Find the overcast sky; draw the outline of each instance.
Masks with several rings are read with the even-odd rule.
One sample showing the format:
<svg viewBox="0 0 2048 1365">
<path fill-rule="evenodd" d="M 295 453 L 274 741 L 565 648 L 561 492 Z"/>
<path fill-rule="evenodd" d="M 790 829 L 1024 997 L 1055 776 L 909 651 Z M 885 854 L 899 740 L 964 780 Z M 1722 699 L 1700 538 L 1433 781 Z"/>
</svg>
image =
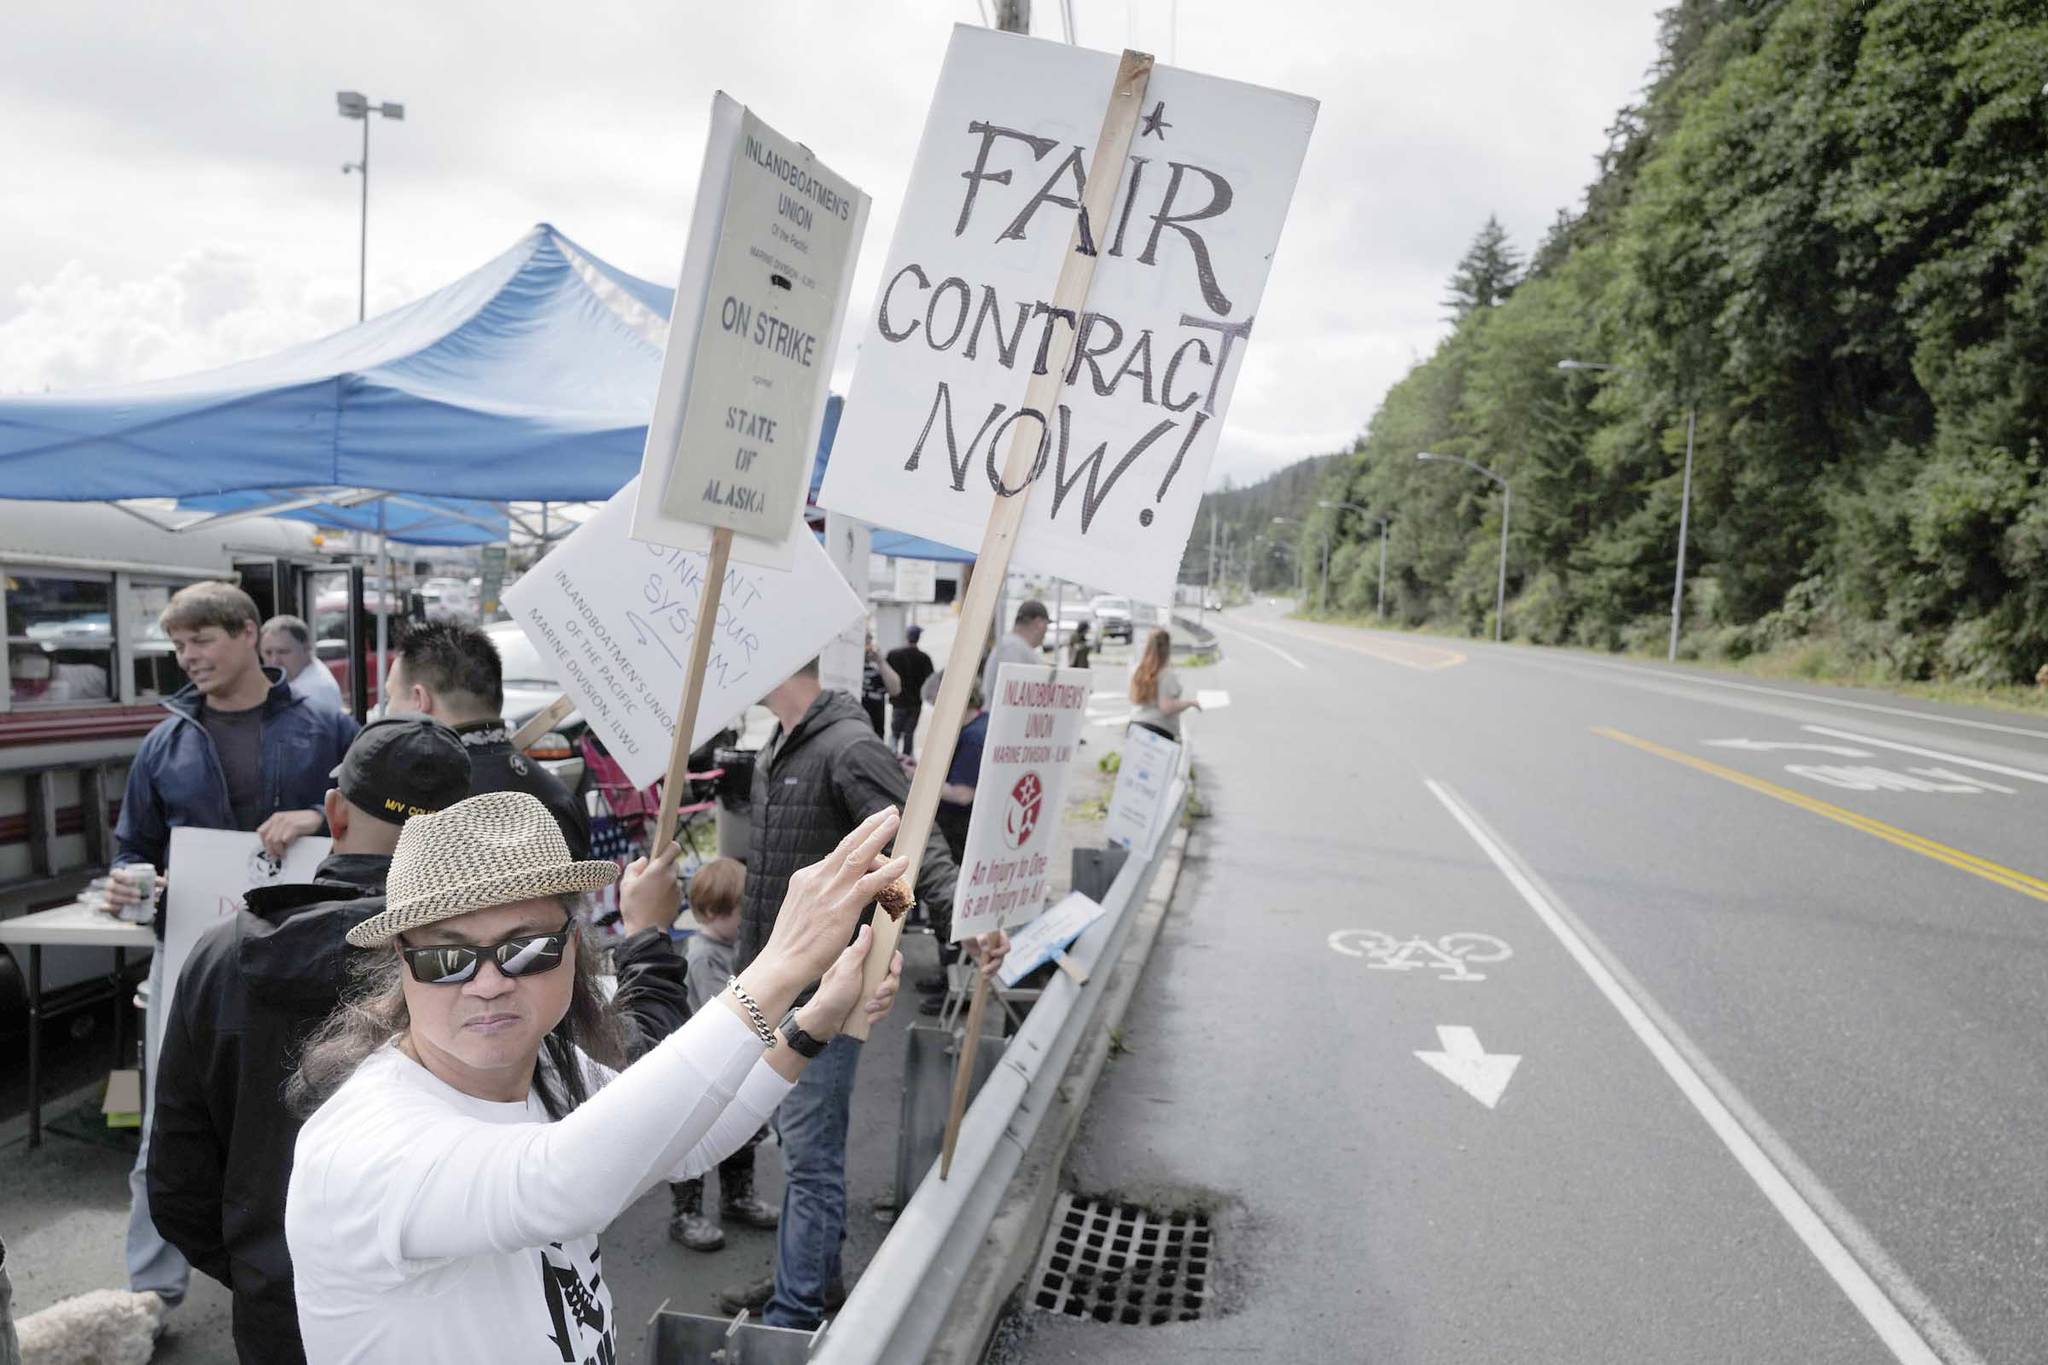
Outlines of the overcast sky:
<svg viewBox="0 0 2048 1365">
<path fill-rule="evenodd" d="M 155 378 L 225 363 L 333 331 L 355 321 L 358 183 L 339 168 L 358 153 L 359 127 L 334 112 L 338 88 L 405 103 L 406 121 L 372 127 L 369 298 L 374 314 L 465 274 L 544 220 L 627 271 L 674 283 L 714 88 L 724 88 L 874 195 L 874 210 L 853 291 L 857 306 L 873 294 L 950 25 L 983 19 L 977 0 L 559 4 L 520 0 L 329 4 L 15 0 L 1 47 L 0 393 Z M 1487 214 L 1496 212 L 1526 253 L 1562 206 L 1577 204 L 1617 108 L 1635 97 L 1654 54 L 1656 0 L 1451 0 L 1369 5 L 1283 0 L 1073 0 L 1080 43 L 1102 49 L 1138 46 L 1175 65 L 1309 95 L 1323 106 L 1211 479 L 1251 480 L 1294 459 L 1345 447 L 1394 381 L 1443 336 L 1442 284 Z M 1034 33 L 1061 38 L 1058 4 L 1036 0 Z M 843 389 L 856 339 L 850 328 L 838 375 Z"/>
</svg>

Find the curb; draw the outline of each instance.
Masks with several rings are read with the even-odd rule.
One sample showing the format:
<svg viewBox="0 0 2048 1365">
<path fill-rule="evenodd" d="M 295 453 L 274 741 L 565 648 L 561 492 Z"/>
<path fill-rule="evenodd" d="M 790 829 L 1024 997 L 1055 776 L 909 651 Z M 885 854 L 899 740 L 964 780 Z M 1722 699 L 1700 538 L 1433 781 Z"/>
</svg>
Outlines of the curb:
<svg viewBox="0 0 2048 1365">
<path fill-rule="evenodd" d="M 973 1362 L 982 1360 L 999 1319 L 1035 1262 L 1051 1217 L 1065 1160 L 1088 1109 L 1093 1090 L 1109 1058 L 1112 1033 L 1119 1028 L 1138 987 L 1171 903 L 1191 840 L 1189 827 L 1179 826 L 1161 860 L 1159 872 L 1112 970 L 1096 1029 L 1078 1046 L 1059 1082 L 1051 1106 L 998 1205 L 983 1242 L 961 1279 L 953 1304 L 927 1358 L 934 1362 Z"/>
</svg>

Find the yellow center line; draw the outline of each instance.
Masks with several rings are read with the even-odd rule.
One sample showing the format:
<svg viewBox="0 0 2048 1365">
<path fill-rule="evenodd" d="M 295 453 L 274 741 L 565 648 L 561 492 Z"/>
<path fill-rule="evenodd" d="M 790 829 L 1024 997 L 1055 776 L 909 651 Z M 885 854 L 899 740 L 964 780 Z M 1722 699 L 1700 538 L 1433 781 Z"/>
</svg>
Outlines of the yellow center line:
<svg viewBox="0 0 2048 1365">
<path fill-rule="evenodd" d="M 1380 640 L 1370 636 L 1360 639 L 1348 639 L 1274 621 L 1262 621 L 1261 625 L 1277 632 L 1344 649 L 1420 671 L 1438 671 L 1464 664 L 1468 658 L 1463 652 L 1445 647 L 1404 641 Z"/>
<path fill-rule="evenodd" d="M 1750 789 L 1844 825 L 2033 898 L 2048 902 L 2048 880 L 2027 874 L 1767 780 L 1611 728 L 1595 726 L 1592 732 Z"/>
</svg>

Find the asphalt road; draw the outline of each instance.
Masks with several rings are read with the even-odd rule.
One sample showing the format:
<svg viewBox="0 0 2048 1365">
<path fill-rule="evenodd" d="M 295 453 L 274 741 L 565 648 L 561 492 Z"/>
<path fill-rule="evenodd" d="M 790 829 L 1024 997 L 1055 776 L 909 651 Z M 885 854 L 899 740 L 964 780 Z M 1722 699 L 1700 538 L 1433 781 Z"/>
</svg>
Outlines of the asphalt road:
<svg viewBox="0 0 2048 1365">
<path fill-rule="evenodd" d="M 1171 1327 L 1108 1327 L 1026 1312 L 1004 1359 L 1168 1361 L 1196 1355 L 1352 1362 L 2032 1362 L 2048 1359 L 2048 859 L 2048 720 L 1585 656 L 1304 625 L 1262 608 L 1223 618 L 1224 663 L 1188 676 L 1234 703 L 1190 722 L 1209 820 L 1066 1174 L 1080 1192 L 1208 1207 L 1218 1222 L 1218 1313 Z"/>
</svg>

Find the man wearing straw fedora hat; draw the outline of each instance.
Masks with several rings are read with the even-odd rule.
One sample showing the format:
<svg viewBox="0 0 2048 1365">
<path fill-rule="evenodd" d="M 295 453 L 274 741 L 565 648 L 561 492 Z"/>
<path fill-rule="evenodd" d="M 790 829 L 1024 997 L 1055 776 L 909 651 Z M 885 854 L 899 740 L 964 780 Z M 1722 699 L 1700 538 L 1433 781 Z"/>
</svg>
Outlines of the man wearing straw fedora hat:
<svg viewBox="0 0 2048 1365">
<path fill-rule="evenodd" d="M 309 1042 L 289 1098 L 312 1112 L 298 1140 L 285 1214 L 303 1339 L 312 1364 L 425 1360 L 610 1361 L 616 1359 L 613 1308 L 599 1261 L 597 1234 L 657 1183 L 700 1175 L 747 1140 L 770 1115 L 807 1062 L 775 1029 L 784 1018 L 805 1039 L 830 1039 L 858 1005 L 877 1020 L 893 1003 L 901 957 L 863 1005 L 859 986 L 871 931 L 853 932 L 863 910 L 906 869 L 907 859 L 881 857 L 899 822 L 895 808 L 877 811 L 823 859 L 791 877 L 772 935 L 758 956 L 686 1025 L 620 1071 L 616 1021 L 594 985 L 591 955 L 564 900 L 619 876 L 613 863 L 574 861 L 546 807 L 525 793 L 488 793 L 406 821 L 387 881 L 387 908 L 347 935 L 363 953 L 360 989 Z"/>
</svg>

